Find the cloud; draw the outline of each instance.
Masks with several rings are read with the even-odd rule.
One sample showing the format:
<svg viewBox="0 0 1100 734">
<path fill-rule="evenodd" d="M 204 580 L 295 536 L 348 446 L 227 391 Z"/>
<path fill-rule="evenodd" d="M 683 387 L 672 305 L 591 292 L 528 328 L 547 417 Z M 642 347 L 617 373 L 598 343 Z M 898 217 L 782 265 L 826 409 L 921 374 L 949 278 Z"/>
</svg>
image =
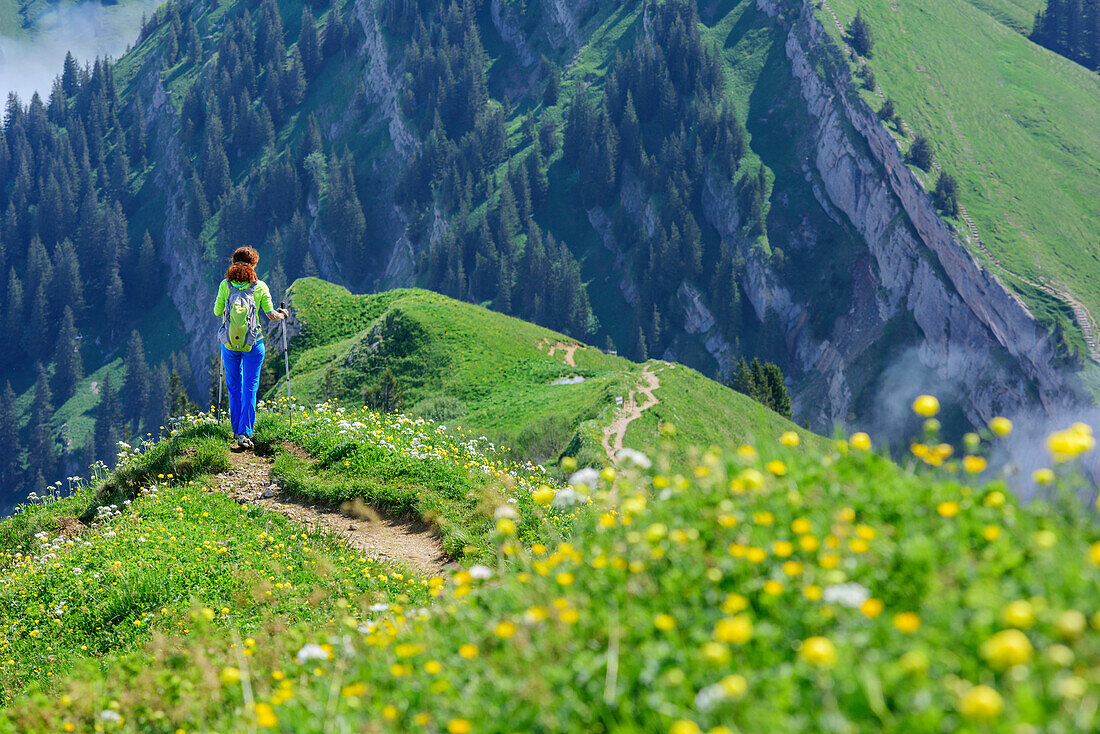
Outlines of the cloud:
<svg viewBox="0 0 1100 734">
<path fill-rule="evenodd" d="M 137 39 L 143 14 L 152 14 L 161 0 L 125 0 L 113 5 L 103 5 L 97 0 L 84 0 L 77 3 L 53 7 L 40 15 L 34 15 L 38 5 L 31 5 L 28 12 L 33 24 L 24 35 L 16 37 L 0 35 L 0 104 L 14 90 L 25 104 L 37 90 L 45 100 L 48 96 L 54 78 L 60 74 L 66 52 L 71 51 L 81 65 L 97 56 L 119 57 Z"/>
</svg>

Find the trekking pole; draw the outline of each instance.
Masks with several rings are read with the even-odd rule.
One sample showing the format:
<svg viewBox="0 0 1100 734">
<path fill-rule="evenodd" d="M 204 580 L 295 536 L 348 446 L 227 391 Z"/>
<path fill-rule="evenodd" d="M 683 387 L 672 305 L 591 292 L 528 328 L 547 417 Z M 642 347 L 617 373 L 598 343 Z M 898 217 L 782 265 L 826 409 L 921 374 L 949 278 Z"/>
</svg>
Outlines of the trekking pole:
<svg viewBox="0 0 1100 734">
<path fill-rule="evenodd" d="M 219 347 L 217 359 L 219 367 L 218 374 L 218 402 L 215 411 L 215 416 L 219 422 L 222 418 L 221 409 L 224 378 L 224 364 L 221 358 L 220 349 Z"/>
<path fill-rule="evenodd" d="M 292 429 L 293 423 L 293 412 L 291 402 L 291 397 L 289 379 L 289 358 L 287 346 L 286 328 L 285 317 L 282 323 L 282 335 L 284 354 L 285 376 L 287 390 L 288 404 L 289 424 Z M 285 310 L 285 301 L 280 303 L 280 309 Z"/>
</svg>

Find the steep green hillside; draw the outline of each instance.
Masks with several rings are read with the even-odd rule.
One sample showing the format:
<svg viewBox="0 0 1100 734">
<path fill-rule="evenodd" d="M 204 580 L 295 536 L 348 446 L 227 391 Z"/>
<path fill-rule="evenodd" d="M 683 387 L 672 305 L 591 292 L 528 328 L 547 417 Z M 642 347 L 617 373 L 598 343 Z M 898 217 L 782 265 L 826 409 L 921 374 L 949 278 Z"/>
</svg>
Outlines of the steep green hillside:
<svg viewBox="0 0 1100 734">
<path fill-rule="evenodd" d="M 892 99 L 912 134 L 897 137 L 904 150 L 917 134 L 930 138 L 939 165 L 959 181 L 959 199 L 975 222 L 986 250 L 970 239 L 973 252 L 1037 311 L 1061 319 L 1067 329 L 1077 330 L 1066 302 L 1028 285 L 1015 275 L 1071 293 L 1087 307 L 1094 323 L 1100 311 L 1100 256 L 1095 235 L 1100 229 L 1100 141 L 1092 132 L 1100 128 L 1100 76 L 1039 46 L 998 22 L 1000 5 L 941 0 L 916 5 L 828 0 L 845 27 L 859 9 L 872 25 L 875 43 L 869 65 L 884 93 Z M 830 15 L 818 13 L 829 33 L 838 36 Z M 862 96 L 877 110 L 881 101 L 865 89 Z M 920 174 L 931 190 L 936 177 Z M 960 220 L 955 223 L 965 235 L 967 226 Z"/>
<path fill-rule="evenodd" d="M 303 279 L 289 288 L 290 304 L 302 331 L 291 340 L 291 391 L 296 401 L 309 405 L 330 399 L 348 406 L 362 406 L 364 391 L 379 388 L 386 369 L 396 377 L 401 395 L 385 406 L 473 430 L 539 463 L 566 453 L 586 463 L 603 464 L 608 459 L 604 441 L 614 444 L 618 432 L 608 430 L 624 411 L 616 401 L 646 406 L 638 418 L 625 424 L 624 445 L 650 453 L 662 445 L 661 425 L 676 426 L 676 457 L 684 459 L 686 446 L 732 445 L 798 428 L 765 407 L 683 365 L 652 360 L 643 364 L 612 356 L 547 329 L 427 291 L 400 290 L 374 295 L 352 295 L 344 288 L 315 279 Z M 654 404 L 641 392 L 651 375 L 657 386 L 652 392 Z M 284 398 L 285 382 L 272 387 L 267 398 Z M 276 354 L 269 363 L 275 376 L 284 370 Z"/>
<path fill-rule="evenodd" d="M 372 558 L 256 504 L 240 505 L 221 494 L 248 477 L 227 473 L 228 429 L 200 415 L 107 479 L 108 495 L 85 486 L 75 498 L 29 508 L 0 524 L 0 733 L 73 731 L 166 734 L 182 731 L 385 732 L 643 731 L 676 734 L 818 731 L 938 732 L 1094 731 L 1100 723 L 1094 704 L 1100 660 L 1100 528 L 1072 494 L 1081 486 L 1071 463 L 1094 445 L 1089 427 L 1079 424 L 1048 440 L 1059 468 L 1037 474 L 1049 497 L 1021 505 L 982 457 L 998 448 L 990 434 L 968 444 L 961 464 L 898 466 L 873 452 L 865 434 L 818 448 L 767 441 L 732 452 L 706 451 L 685 475 L 632 465 L 576 478 L 575 490 L 538 479 L 477 441 L 428 422 L 326 409 L 302 411 L 295 429 L 277 412 L 262 416 L 266 434 L 303 443 L 276 447 L 276 467 L 290 453 L 317 477 L 343 466 L 343 485 L 369 488 L 374 502 L 386 491 L 378 472 L 390 466 L 396 484 L 410 479 L 414 467 L 459 481 L 464 523 L 486 543 L 478 562 L 427 575 Z M 447 486 L 411 483 L 426 503 L 446 500 Z M 88 528 L 74 523 L 73 514 L 98 517 Z M 913 452 L 937 464 L 923 442 Z"/>
</svg>

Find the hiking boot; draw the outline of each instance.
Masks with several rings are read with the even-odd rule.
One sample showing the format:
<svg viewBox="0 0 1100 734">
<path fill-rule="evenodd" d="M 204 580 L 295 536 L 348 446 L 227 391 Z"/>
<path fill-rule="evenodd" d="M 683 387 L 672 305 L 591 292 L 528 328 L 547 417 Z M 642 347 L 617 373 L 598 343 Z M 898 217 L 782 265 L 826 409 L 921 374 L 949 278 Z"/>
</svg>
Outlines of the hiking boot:
<svg viewBox="0 0 1100 734">
<path fill-rule="evenodd" d="M 255 447 L 250 437 L 243 434 L 237 436 L 238 442 L 241 447 L 247 449 L 251 449 Z"/>
</svg>

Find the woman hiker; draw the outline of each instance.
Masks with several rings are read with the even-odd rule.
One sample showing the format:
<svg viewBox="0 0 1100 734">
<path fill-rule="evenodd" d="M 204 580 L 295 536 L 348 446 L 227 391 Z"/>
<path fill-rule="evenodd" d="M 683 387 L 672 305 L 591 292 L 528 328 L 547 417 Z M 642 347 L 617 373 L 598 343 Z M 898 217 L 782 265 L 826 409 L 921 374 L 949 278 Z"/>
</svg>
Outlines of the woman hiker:
<svg viewBox="0 0 1100 734">
<path fill-rule="evenodd" d="M 263 333 L 258 324 L 257 307 L 273 322 L 288 318 L 287 309 L 274 309 L 268 286 L 257 278 L 255 267 L 259 259 L 257 251 L 250 247 L 240 247 L 233 253 L 232 262 L 220 285 L 214 307 L 215 315 L 222 318 L 219 339 L 222 345 L 221 354 L 229 396 L 230 420 L 236 440 L 242 448 L 253 448 L 251 439 L 255 422 L 256 401 L 261 367 L 265 356 Z"/>
</svg>

